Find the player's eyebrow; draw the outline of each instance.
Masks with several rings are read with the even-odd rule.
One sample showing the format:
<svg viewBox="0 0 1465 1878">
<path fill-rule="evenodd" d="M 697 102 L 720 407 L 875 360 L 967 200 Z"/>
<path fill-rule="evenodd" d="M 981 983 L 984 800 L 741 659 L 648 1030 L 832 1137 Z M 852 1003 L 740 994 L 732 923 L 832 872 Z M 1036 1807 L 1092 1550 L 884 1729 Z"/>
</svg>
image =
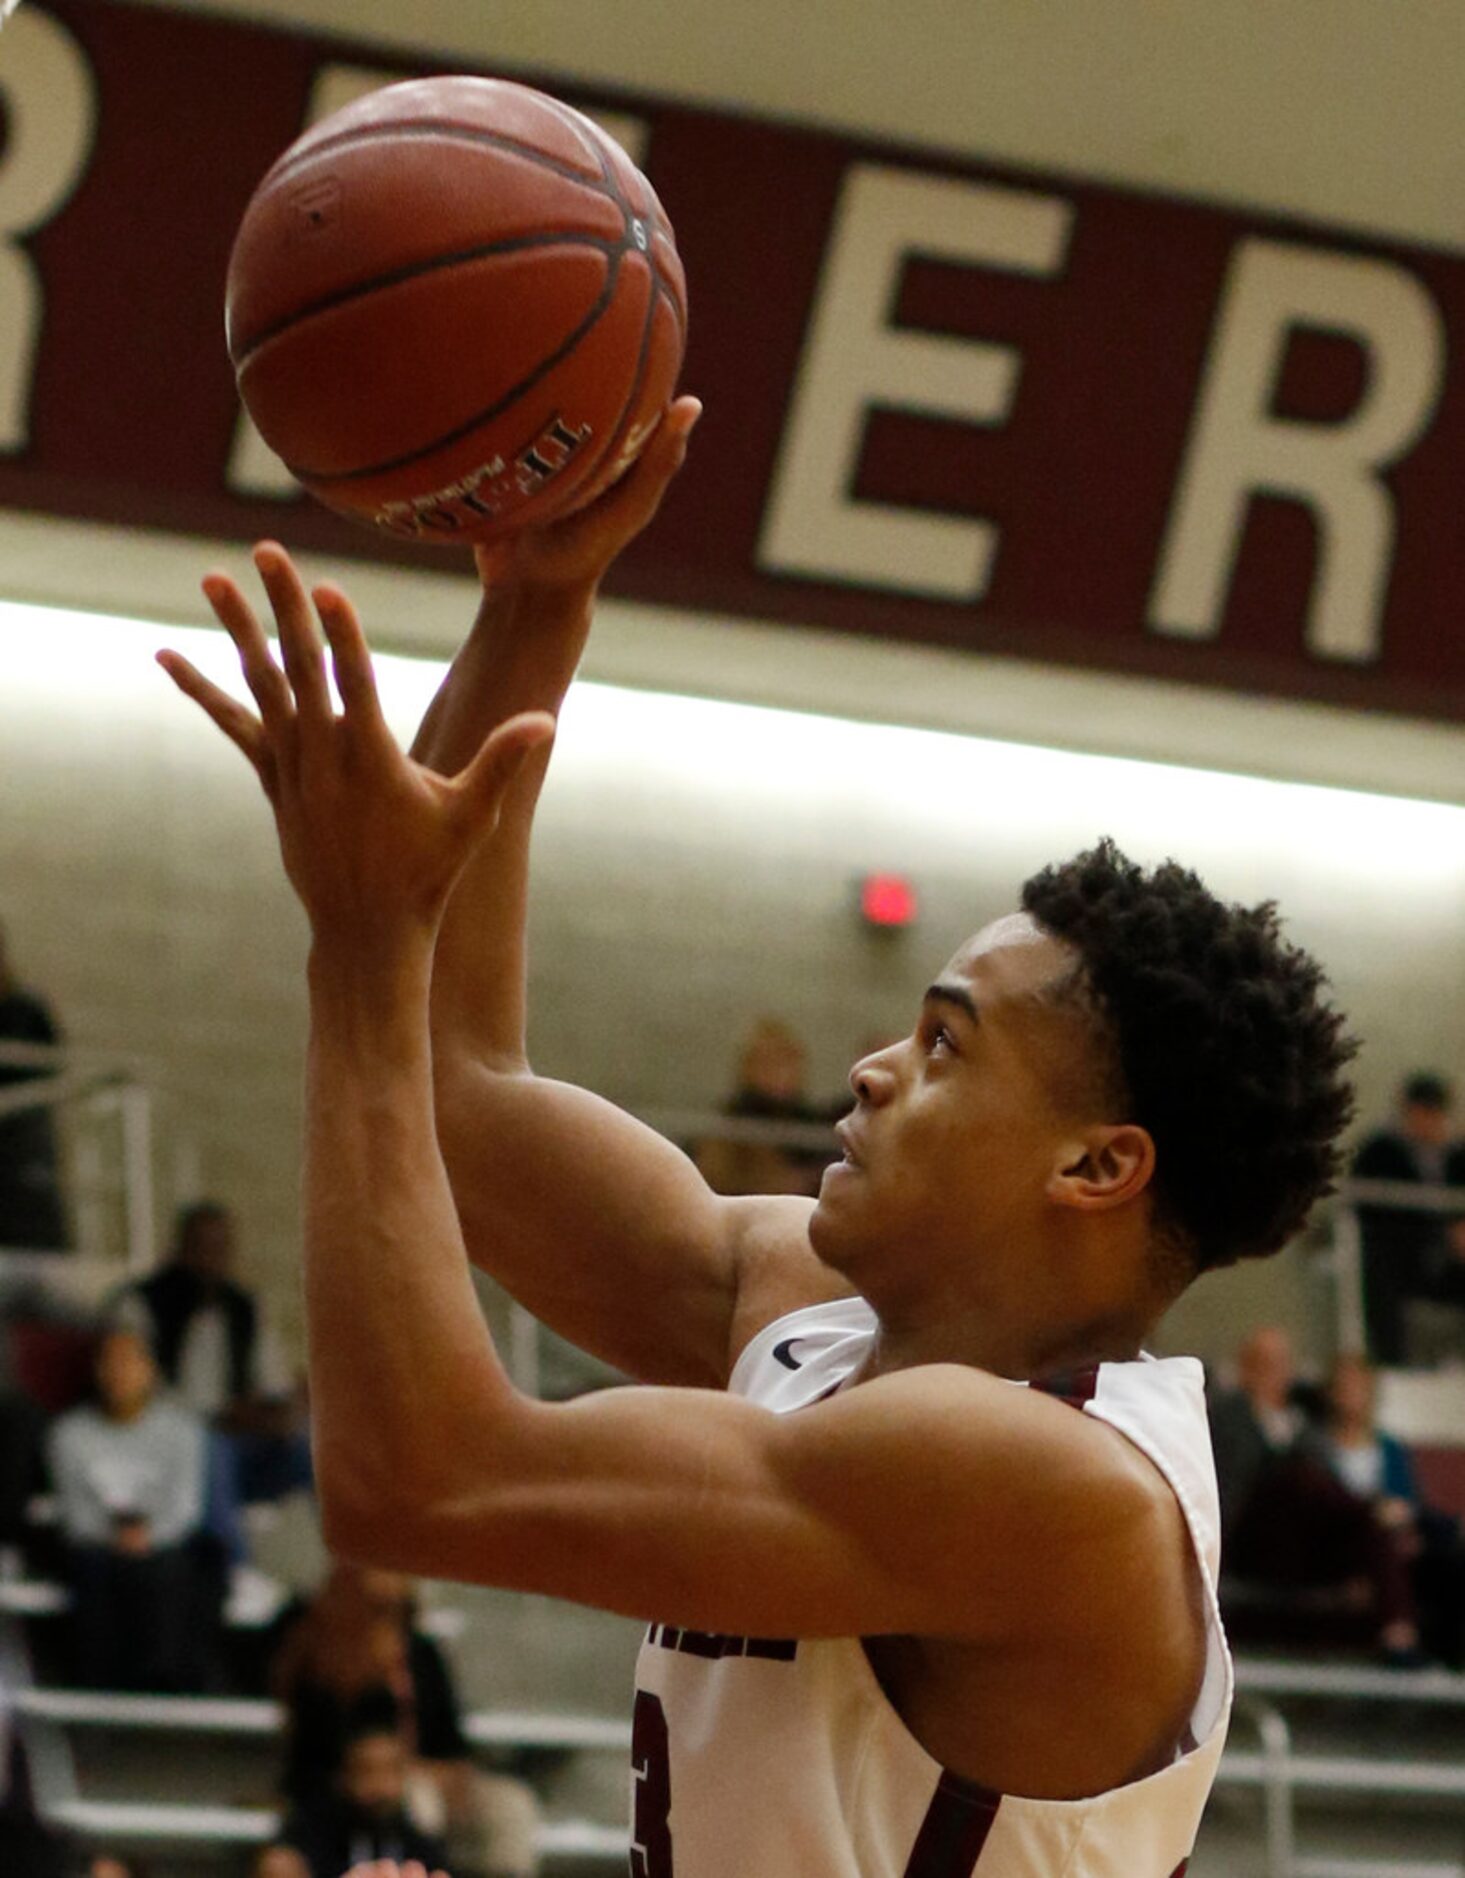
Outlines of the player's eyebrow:
<svg viewBox="0 0 1465 1878">
<path fill-rule="evenodd" d="M 924 995 L 924 1002 L 937 1002 L 952 1005 L 963 1011 L 974 1025 L 980 1022 L 978 1006 L 969 991 L 964 986 L 937 981 L 929 986 Z"/>
</svg>

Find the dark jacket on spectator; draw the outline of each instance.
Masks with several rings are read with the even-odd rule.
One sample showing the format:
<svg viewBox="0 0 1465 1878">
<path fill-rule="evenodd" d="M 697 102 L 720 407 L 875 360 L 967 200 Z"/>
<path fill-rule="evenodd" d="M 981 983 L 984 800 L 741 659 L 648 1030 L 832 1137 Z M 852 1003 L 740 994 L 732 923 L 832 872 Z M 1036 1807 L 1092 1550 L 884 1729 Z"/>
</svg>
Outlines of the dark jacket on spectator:
<svg viewBox="0 0 1465 1878">
<path fill-rule="evenodd" d="M 441 1842 L 417 1828 L 403 1811 L 387 1820 L 358 1811 L 340 1798 L 330 1797 L 296 1811 L 287 1822 L 281 1838 L 301 1852 L 315 1878 L 341 1878 L 352 1866 L 371 1860 L 420 1861 L 429 1873 L 446 1865 L 446 1852 Z"/>
<path fill-rule="evenodd" d="M 240 1399 L 253 1393 L 254 1355 L 258 1332 L 258 1309 L 252 1294 L 233 1281 L 223 1280 L 214 1290 L 207 1289 L 192 1271 L 170 1263 L 133 1287 L 133 1292 L 144 1304 L 152 1321 L 154 1349 L 159 1368 L 171 1386 L 177 1384 L 182 1351 L 191 1321 L 199 1310 L 216 1304 L 223 1312 L 227 1330 L 230 1394 Z"/>
</svg>

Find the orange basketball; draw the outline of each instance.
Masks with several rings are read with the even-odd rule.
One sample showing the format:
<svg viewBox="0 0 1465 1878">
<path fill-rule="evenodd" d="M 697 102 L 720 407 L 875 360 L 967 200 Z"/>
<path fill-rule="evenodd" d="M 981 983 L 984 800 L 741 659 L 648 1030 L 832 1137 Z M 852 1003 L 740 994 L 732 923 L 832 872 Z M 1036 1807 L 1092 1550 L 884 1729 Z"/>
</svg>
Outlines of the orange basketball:
<svg viewBox="0 0 1465 1878">
<path fill-rule="evenodd" d="M 311 128 L 274 163 L 247 206 L 229 261 L 225 328 L 242 398 L 262 436 L 310 492 L 331 508 L 407 539 L 477 543 L 558 517 L 588 502 L 629 466 L 672 395 L 684 350 L 686 287 L 668 219 L 649 183 L 616 143 L 580 112 L 518 83 L 460 76 L 401 82 L 365 96 Z"/>
</svg>

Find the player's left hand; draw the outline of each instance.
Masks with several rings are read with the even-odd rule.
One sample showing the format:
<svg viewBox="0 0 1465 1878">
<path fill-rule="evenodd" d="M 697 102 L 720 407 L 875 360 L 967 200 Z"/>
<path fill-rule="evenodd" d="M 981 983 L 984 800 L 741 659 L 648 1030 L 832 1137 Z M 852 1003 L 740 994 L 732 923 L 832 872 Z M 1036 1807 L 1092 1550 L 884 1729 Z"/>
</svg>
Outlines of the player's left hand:
<svg viewBox="0 0 1465 1878">
<path fill-rule="evenodd" d="M 403 754 L 382 717 L 368 649 L 352 604 L 338 587 L 323 584 L 309 594 L 284 548 L 267 541 L 253 553 L 277 623 L 283 665 L 276 663 L 256 616 L 237 584 L 221 572 L 206 577 L 203 592 L 237 647 L 258 717 L 208 680 L 178 653 L 160 652 L 159 664 L 250 760 L 274 812 L 285 868 L 318 937 L 335 934 L 359 950 L 382 938 L 435 930 L 455 881 L 474 848 L 496 825 L 504 797 L 527 753 L 553 735 L 554 719 L 545 712 L 522 713 L 494 729 L 460 774 L 444 779 Z M 341 712 L 331 699 L 317 617 L 330 649 Z"/>
</svg>

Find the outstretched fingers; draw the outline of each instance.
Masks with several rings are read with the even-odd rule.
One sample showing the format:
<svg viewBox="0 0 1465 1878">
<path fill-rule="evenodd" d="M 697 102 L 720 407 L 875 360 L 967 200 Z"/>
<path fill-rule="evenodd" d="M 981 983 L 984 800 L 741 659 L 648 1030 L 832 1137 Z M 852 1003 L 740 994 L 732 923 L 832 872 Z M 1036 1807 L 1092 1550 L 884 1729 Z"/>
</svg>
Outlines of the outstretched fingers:
<svg viewBox="0 0 1465 1878">
<path fill-rule="evenodd" d="M 333 673 L 347 721 L 368 736 L 390 738 L 381 710 L 369 649 L 357 613 L 346 594 L 332 583 L 322 583 L 311 592 L 330 649 Z"/>
<path fill-rule="evenodd" d="M 556 725 L 554 717 L 546 711 L 531 711 L 512 716 L 491 733 L 468 766 L 453 781 L 462 814 L 486 834 L 495 823 L 504 798 L 528 755 L 554 737 Z"/>
<path fill-rule="evenodd" d="M 628 539 L 644 530 L 658 510 L 670 484 L 686 459 L 691 432 L 701 417 L 703 407 L 697 398 L 685 394 L 667 408 L 629 470 L 602 499 L 605 517 L 612 518 Z"/>
<path fill-rule="evenodd" d="M 236 582 L 226 574 L 216 572 L 205 576 L 202 587 L 209 604 L 235 645 L 247 685 L 260 710 L 265 729 L 272 735 L 290 723 L 294 716 L 294 703 L 288 682 L 271 655 L 267 639 L 253 611 Z"/>
<path fill-rule="evenodd" d="M 175 652 L 164 650 L 155 655 L 157 662 L 183 694 L 198 704 L 217 726 L 244 754 L 264 780 L 266 776 L 267 751 L 264 731 L 259 719 L 219 687 L 204 677 L 190 661 Z"/>
<path fill-rule="evenodd" d="M 333 721 L 334 710 L 326 677 L 321 640 L 303 581 L 286 551 L 275 542 L 261 542 L 254 551 L 254 563 L 265 586 L 277 624 L 284 668 L 301 722 L 315 728 Z"/>
</svg>

